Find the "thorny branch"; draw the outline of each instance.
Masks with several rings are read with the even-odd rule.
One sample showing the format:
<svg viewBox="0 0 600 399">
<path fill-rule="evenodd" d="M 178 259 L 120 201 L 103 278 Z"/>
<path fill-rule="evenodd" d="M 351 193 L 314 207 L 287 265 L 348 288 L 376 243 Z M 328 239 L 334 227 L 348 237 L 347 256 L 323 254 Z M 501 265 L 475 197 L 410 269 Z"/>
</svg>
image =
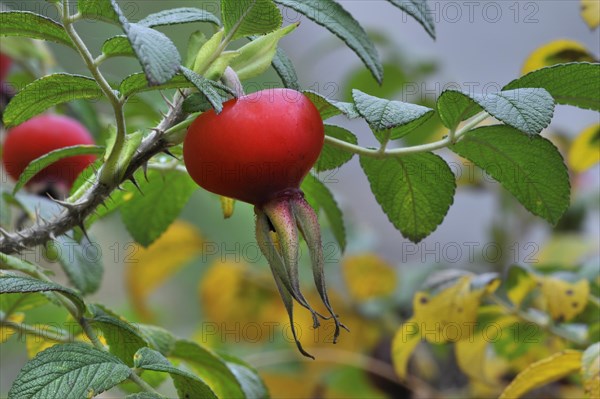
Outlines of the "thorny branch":
<svg viewBox="0 0 600 399">
<path fill-rule="evenodd" d="M 142 167 L 154 156 L 166 150 L 169 146 L 164 137 L 164 132 L 184 119 L 185 115 L 182 109 L 183 97 L 178 92 L 175 97 L 173 105 L 161 121 L 142 142 L 133 157 L 122 179 L 112 181 L 107 184 L 96 181 L 92 187 L 80 198 L 72 204 L 60 203 L 65 209 L 51 220 L 44 222 L 39 221 L 35 225 L 13 233 L 0 230 L 0 252 L 7 254 L 17 253 L 22 250 L 44 244 L 48 241 L 65 233 L 77 226 L 83 226 L 85 220 L 94 210 L 108 199 L 111 193 L 127 180 L 131 180 L 135 171 Z"/>
</svg>

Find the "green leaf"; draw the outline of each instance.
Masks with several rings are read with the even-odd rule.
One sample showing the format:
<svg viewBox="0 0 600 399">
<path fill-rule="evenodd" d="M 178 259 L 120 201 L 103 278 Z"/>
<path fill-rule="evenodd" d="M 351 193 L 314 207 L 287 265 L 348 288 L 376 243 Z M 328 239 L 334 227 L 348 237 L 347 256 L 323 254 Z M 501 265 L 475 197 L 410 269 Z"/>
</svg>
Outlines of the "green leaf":
<svg viewBox="0 0 600 399">
<path fill-rule="evenodd" d="M 352 91 L 354 102 L 359 113 L 367 122 L 380 142 L 384 142 L 388 139 L 394 140 L 402 137 L 428 120 L 433 115 L 434 110 L 424 106 L 396 101 L 392 101 L 372 96 L 355 89 Z"/>
<path fill-rule="evenodd" d="M 181 59 L 178 51 L 174 44 L 167 36 L 160 32 L 142 25 L 134 23 L 123 23 L 122 28 L 128 38 L 135 53 L 142 66 L 144 72 L 150 86 L 156 86 L 164 84 L 173 78 L 178 71 L 181 63 Z"/>
<path fill-rule="evenodd" d="M 95 292 L 99 287 L 103 276 L 102 249 L 97 243 L 92 243 L 84 236 L 80 243 L 64 235 L 55 238 L 51 245 L 58 255 L 58 260 L 68 277 L 71 284 L 85 295 Z"/>
<path fill-rule="evenodd" d="M 201 31 L 196 31 L 189 36 L 186 55 L 184 66 L 188 68 L 193 68 L 197 56 L 201 49 L 207 41 L 206 35 Z"/>
<path fill-rule="evenodd" d="M 259 376 L 257 371 L 248 364 L 239 359 L 227 354 L 221 354 L 221 357 L 225 360 L 228 367 L 235 376 L 241 385 L 247 399 L 256 398 L 268 398 L 269 394 L 268 390 L 264 383 Z"/>
<path fill-rule="evenodd" d="M 351 119 L 356 118 L 360 116 L 354 104 L 332 100 L 325 97 L 316 92 L 307 90 L 302 93 L 308 97 L 318 110 L 323 120 L 342 114 Z"/>
<path fill-rule="evenodd" d="M 187 113 L 204 112 L 209 110 L 213 108 L 212 104 L 210 102 L 204 94 L 200 93 L 194 93 L 184 99 L 182 106 L 183 111 Z"/>
<path fill-rule="evenodd" d="M 90 99 L 102 97 L 102 92 L 94 79 L 83 76 L 60 73 L 46 76 L 36 80 L 21 90 L 16 96 L 11 99 L 4 112 L 3 119 L 6 126 L 11 127 L 22 123 L 55 105 L 77 99 Z"/>
<path fill-rule="evenodd" d="M 174 349 L 177 338 L 170 332 L 160 327 L 149 325 L 136 323 L 137 328 L 152 349 L 158 350 L 162 355 L 168 356 Z"/>
<path fill-rule="evenodd" d="M 240 80 L 244 80 L 255 77 L 261 74 L 269 68 L 275 56 L 279 40 L 294 30 L 299 24 L 291 24 L 287 26 L 257 38 L 248 43 L 237 50 L 239 54 L 230 62 L 230 67 L 236 71 Z"/>
<path fill-rule="evenodd" d="M 129 377 L 131 370 L 117 358 L 106 352 L 94 348 L 89 345 L 80 343 L 70 343 L 55 345 L 41 352 L 24 365 L 14 382 L 8 395 L 10 399 L 54 399 L 77 399 L 95 396 L 115 386 Z"/>
<path fill-rule="evenodd" d="M 231 37 L 232 40 L 251 35 L 268 33 L 280 28 L 282 21 L 281 13 L 272 0 L 235 0 L 237 1 L 221 0 L 221 14 L 226 35 Z"/>
<path fill-rule="evenodd" d="M 281 48 L 277 48 L 275 55 L 272 61 L 272 65 L 274 69 L 279 76 L 284 86 L 293 90 L 300 91 L 300 86 L 298 82 L 298 78 L 293 64 L 286 54 Z"/>
<path fill-rule="evenodd" d="M 121 208 L 122 219 L 127 229 L 135 240 L 146 248 L 159 237 L 179 215 L 193 192 L 199 187 L 192 181 L 188 174 L 173 170 L 169 172 L 150 171 L 147 178 L 153 183 L 145 186 L 143 195 L 138 193 L 124 203 Z M 147 218 L 147 209 L 153 209 L 153 218 Z"/>
<path fill-rule="evenodd" d="M 315 209 L 322 209 L 324 212 L 330 224 L 332 232 L 342 251 L 346 249 L 346 232 L 342 213 L 332 194 L 326 186 L 314 176 L 309 174 L 303 181 L 301 188 L 304 193 L 309 204 Z"/>
<path fill-rule="evenodd" d="M 17 293 L 11 294 L 4 294 L 0 296 L 0 311 L 4 312 L 4 318 L 16 312 L 23 312 L 27 310 L 39 307 L 47 303 L 49 299 L 41 293 L 29 293 L 25 294 Z"/>
<path fill-rule="evenodd" d="M 0 264 L 2 269 L 13 270 L 20 271 L 27 274 L 36 274 L 37 270 L 36 266 L 29 262 L 23 259 L 13 256 L 4 254 L 0 252 Z"/>
<path fill-rule="evenodd" d="M 127 37 L 123 35 L 119 35 L 110 38 L 105 41 L 102 47 L 102 52 L 106 58 L 121 56 L 130 57 L 128 56 L 135 57 L 135 53 Z"/>
<path fill-rule="evenodd" d="M 63 26 L 53 20 L 41 15 L 32 12 L 24 11 L 5 11 L 0 13 L 1 28 L 0 29 L 0 36 L 23 36 L 31 38 L 50 41 L 66 45 L 73 48 L 75 48 L 70 38 L 65 31 Z"/>
<path fill-rule="evenodd" d="M 552 118 L 554 109 L 554 101 L 546 90 L 538 88 L 525 88 L 482 95 L 451 90 L 444 91 L 438 99 L 437 106 L 441 119 L 445 126 L 454 130 L 460 122 L 474 115 L 483 109 L 497 119 L 530 135 L 539 134 L 544 128 L 548 126 Z"/>
<path fill-rule="evenodd" d="M 0 294 L 9 293 L 49 292 L 57 292 L 65 296 L 74 303 L 82 314 L 84 313 L 86 307 L 82 299 L 79 294 L 72 290 L 55 283 L 42 281 L 34 278 L 14 275 L 8 273 L 0 272 Z M 0 262 L 7 263 L 12 262 L 10 256 L 2 253 L 0 253 Z"/>
<path fill-rule="evenodd" d="M 169 357 L 184 361 L 198 374 L 203 381 L 207 383 L 218 397 L 223 398 L 251 398 L 244 394 L 242 386 L 230 369 L 226 365 L 225 361 L 216 354 L 209 350 L 191 341 L 182 340 L 178 340 L 172 352 Z"/>
<path fill-rule="evenodd" d="M 387 0 L 392 4 L 409 14 L 421 25 L 434 40 L 436 37 L 433 16 L 434 15 L 427 5 L 427 0 Z"/>
<path fill-rule="evenodd" d="M 220 113 L 223 107 L 222 106 L 223 98 L 216 89 L 219 89 L 226 92 L 231 93 L 231 89 L 224 85 L 206 78 L 185 67 L 180 67 L 181 71 L 188 81 L 194 85 L 207 99 L 215 110 L 216 113 Z"/>
<path fill-rule="evenodd" d="M 210 387 L 200 379 L 192 374 L 174 367 L 162 354 L 149 348 L 141 348 L 134 357 L 134 363 L 135 367 L 147 370 L 151 370 L 169 373 L 171 376 L 180 398 L 203 398 L 216 399 L 217 397 Z"/>
<path fill-rule="evenodd" d="M 141 92 L 156 90 L 184 88 L 190 87 L 193 85 L 182 75 L 176 75 L 169 81 L 163 84 L 155 86 L 151 86 L 144 73 L 136 73 L 126 77 L 119 85 L 119 91 L 123 97 L 128 98 Z"/>
<path fill-rule="evenodd" d="M 324 171 L 338 168 L 352 159 L 354 153 L 347 151 L 331 145 L 325 142 L 324 146 L 318 159 L 314 167 L 317 172 Z M 325 131 L 325 135 L 332 137 L 354 144 L 358 143 L 356 136 L 346 129 L 338 126 L 328 125 L 324 125 Z"/>
<path fill-rule="evenodd" d="M 209 68 L 212 65 L 220 58 L 224 55 L 223 53 L 219 54 L 219 50 L 223 40 L 224 32 L 223 30 L 219 30 L 203 43 L 199 50 L 194 55 L 194 60 L 189 62 L 194 66 L 190 68 L 197 73 L 201 73 L 203 76 L 216 79 L 221 77 L 219 76 L 210 76 L 205 73 Z M 193 45 L 197 48 L 197 43 Z"/>
<path fill-rule="evenodd" d="M 165 10 L 149 15 L 137 23 L 139 24 L 148 27 L 171 25 L 196 22 L 208 22 L 218 26 L 221 24 L 219 19 L 213 14 L 205 10 L 195 8 L 186 7 L 182 8 L 178 8 Z"/>
<path fill-rule="evenodd" d="M 372 192 L 393 225 L 406 237 L 414 242 L 418 242 L 433 232 L 443 220 L 453 200 L 456 186 L 454 175 L 444 160 L 435 154 L 429 153 L 415 153 L 400 157 L 379 160 L 360 156 L 360 163 L 369 180 Z"/>
<path fill-rule="evenodd" d="M 34 160 L 28 164 L 21 174 L 13 190 L 13 194 L 20 190 L 27 182 L 46 167 L 61 159 L 81 155 L 102 155 L 104 152 L 104 147 L 92 145 L 75 145 L 77 146 L 64 147 L 60 149 L 52 151 Z"/>
<path fill-rule="evenodd" d="M 133 358 L 135 354 L 139 349 L 148 345 L 136 327 L 117 315 L 98 305 L 91 305 L 90 310 L 92 314 L 90 321 L 91 325 L 101 331 L 103 336 L 109 347 L 109 351 L 130 367 L 133 367 Z"/>
<path fill-rule="evenodd" d="M 364 30 L 356 20 L 338 3 L 332 0 L 273 0 L 279 4 L 291 8 L 302 14 L 316 23 L 326 28 L 343 41 L 356 53 L 371 72 L 380 85 L 383 78 L 383 69 L 378 57 L 376 49 Z"/>
<path fill-rule="evenodd" d="M 495 125 L 478 128 L 468 133 L 456 144 L 451 149 L 461 156 L 466 158 L 484 170 L 517 198 L 526 209 L 555 225 L 568 207 L 570 199 L 570 186 L 568 173 L 561 154 L 550 141 L 540 136 L 530 137 L 509 126 L 501 125 Z"/>
<path fill-rule="evenodd" d="M 558 104 L 572 105 L 580 108 L 589 109 L 600 111 L 600 64 L 596 63 L 574 63 L 560 64 L 540 69 L 529 73 L 520 78 L 514 80 L 504 87 L 503 90 L 509 90 L 526 87 L 538 87 L 543 88 L 548 91 Z"/>
<path fill-rule="evenodd" d="M 79 13 L 81 13 L 84 18 L 100 20 L 111 23 L 120 24 L 119 17 L 115 11 L 111 0 L 78 0 L 77 4 Z"/>
</svg>

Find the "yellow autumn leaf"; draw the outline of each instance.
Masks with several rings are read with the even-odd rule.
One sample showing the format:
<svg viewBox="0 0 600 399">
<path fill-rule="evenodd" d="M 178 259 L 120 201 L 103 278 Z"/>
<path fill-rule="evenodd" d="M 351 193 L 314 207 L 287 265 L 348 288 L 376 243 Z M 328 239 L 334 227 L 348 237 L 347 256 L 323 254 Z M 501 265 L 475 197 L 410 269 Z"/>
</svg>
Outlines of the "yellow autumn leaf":
<svg viewBox="0 0 600 399">
<path fill-rule="evenodd" d="M 455 342 L 459 340 L 469 338 L 474 328 L 477 317 L 477 311 L 483 295 L 496 289 L 499 283 L 497 279 L 493 280 L 486 286 L 471 290 L 471 283 L 472 275 L 459 278 L 456 283 L 433 296 L 425 292 L 417 292 L 413 299 L 414 318 L 421 332 L 421 338 L 433 343 Z"/>
<path fill-rule="evenodd" d="M 581 0 L 581 15 L 585 22 L 586 22 L 590 29 L 596 29 L 600 24 L 600 0 Z"/>
<path fill-rule="evenodd" d="M 131 300 L 134 307 L 142 319 L 147 320 L 152 319 L 152 312 L 147 308 L 146 301 L 148 296 L 161 284 L 180 269 L 200 252 L 202 248 L 203 241 L 197 229 L 192 225 L 183 221 L 175 221 L 160 238 L 147 248 L 138 246 L 135 255 L 127 265 L 126 272 L 126 282 Z"/>
<path fill-rule="evenodd" d="M 392 342 L 392 359 L 395 371 L 401 379 L 406 379 L 408 362 L 411 355 L 420 342 L 421 338 L 417 324 L 413 318 L 404 323 L 396 333 Z"/>
<path fill-rule="evenodd" d="M 536 280 L 528 271 L 520 267 L 513 266 L 509 271 L 507 283 L 507 296 L 516 307 L 520 307 L 521 303 L 530 292 L 536 288 Z"/>
<path fill-rule="evenodd" d="M 0 326 L 0 343 L 4 343 L 13 335 L 18 332 L 13 328 L 6 326 Z M 19 312 L 15 313 L 9 315 L 7 319 L 8 322 L 19 324 L 23 322 L 25 317 L 24 313 Z"/>
<path fill-rule="evenodd" d="M 224 218 L 226 219 L 230 218 L 233 214 L 235 205 L 235 200 L 231 198 L 223 196 L 220 196 L 220 201 Z"/>
<path fill-rule="evenodd" d="M 286 314 L 271 275 L 266 273 L 257 273 L 244 263 L 214 261 L 199 282 L 198 291 L 200 302 L 207 321 L 203 327 L 208 330 L 204 332 L 203 343 L 212 340 L 219 340 L 223 338 L 240 341 L 255 342 L 263 341 L 273 336 L 273 330 L 280 325 Z"/>
<path fill-rule="evenodd" d="M 394 292 L 397 282 L 397 277 L 393 266 L 377 255 L 372 253 L 366 253 L 364 254 L 349 256 L 345 257 L 342 263 L 342 273 L 351 296 L 358 301 L 363 301 L 388 296 Z"/>
<path fill-rule="evenodd" d="M 568 155 L 568 162 L 571 169 L 576 172 L 580 173 L 585 171 L 600 162 L 600 124 L 594 124 L 583 130 L 572 143 Z"/>
<path fill-rule="evenodd" d="M 567 39 L 559 39 L 548 43 L 539 47 L 530 54 L 524 64 L 521 72 L 523 75 L 535 70 L 548 66 L 569 62 L 581 61 L 594 62 L 595 58 L 590 53 L 584 45 L 576 41 Z"/>
<path fill-rule="evenodd" d="M 554 277 L 550 277 L 538 276 L 537 283 L 541 290 L 540 304 L 547 310 L 553 319 L 561 322 L 568 321 L 572 319 L 584 310 L 589 299 L 590 288 L 588 280 L 583 279 L 575 283 L 571 283 Z"/>
<path fill-rule="evenodd" d="M 313 378 L 309 378 L 306 373 L 291 375 L 285 375 L 273 373 L 261 373 L 261 376 L 272 398 L 283 399 L 290 398 L 288 399 L 309 398 L 314 397 L 316 392 L 318 391 L 318 384 Z"/>
<path fill-rule="evenodd" d="M 492 316 L 493 321 L 474 331 L 474 334 L 468 339 L 460 340 L 455 343 L 455 354 L 458 365 L 462 372 L 472 379 L 484 384 L 491 386 L 497 385 L 501 374 L 497 368 L 499 359 L 494 358 L 493 361 L 488 358 L 489 354 L 487 350 L 489 344 L 498 338 L 507 327 L 519 321 L 517 317 L 513 315 L 505 315 L 504 309 L 498 306 L 488 306 L 479 309 L 479 316 L 487 316 L 488 320 Z"/>
<path fill-rule="evenodd" d="M 582 359 L 582 371 L 583 383 L 586 393 L 589 398 L 600 398 L 600 342 L 597 342 L 586 349 L 583 354 Z"/>
<path fill-rule="evenodd" d="M 542 386 L 553 381 L 560 379 L 572 373 L 580 370 L 581 366 L 582 352 L 573 350 L 565 350 L 532 364 L 516 376 L 514 380 L 508 385 L 501 395 L 499 399 L 517 399 L 529 391 Z"/>
</svg>

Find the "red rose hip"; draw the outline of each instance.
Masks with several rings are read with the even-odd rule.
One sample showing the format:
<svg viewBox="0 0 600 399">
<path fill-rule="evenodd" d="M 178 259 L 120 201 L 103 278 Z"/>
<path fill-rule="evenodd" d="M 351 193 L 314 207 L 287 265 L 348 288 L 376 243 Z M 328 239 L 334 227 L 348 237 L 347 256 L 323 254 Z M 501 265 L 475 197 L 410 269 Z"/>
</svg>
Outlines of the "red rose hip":
<svg viewBox="0 0 600 399">
<path fill-rule="evenodd" d="M 335 344 L 341 328 L 346 328 L 339 320 L 328 299 L 323 269 L 324 263 L 320 231 L 317 216 L 299 188 L 302 181 L 317 160 L 324 143 L 324 127 L 319 112 L 309 99 L 300 92 L 287 89 L 274 89 L 261 91 L 225 102 L 221 113 L 217 115 L 212 109 L 202 114 L 190 125 L 183 147 L 184 161 L 191 177 L 202 187 L 214 193 L 244 201 L 255 205 L 257 242 L 271 268 L 278 289 L 290 318 L 291 331 L 300 352 L 305 356 L 313 357 L 302 348 L 297 336 L 293 321 L 293 301 L 312 312 L 314 329 L 320 325 L 319 319 L 332 320 L 336 324 L 332 340 Z M 309 249 L 315 285 L 329 314 L 325 316 L 314 310 L 300 290 L 299 271 L 299 235 L 304 237 Z"/>
<path fill-rule="evenodd" d="M 16 181 L 30 162 L 52 151 L 66 147 L 77 145 L 94 145 L 94 140 L 85 127 L 77 121 L 67 116 L 47 114 L 35 117 L 9 130 L 3 148 L 2 160 L 7 173 Z M 78 175 L 97 158 L 92 155 L 81 155 L 61 159 L 38 172 L 29 182 L 33 183 L 48 183 L 65 185 L 70 188 Z"/>
<path fill-rule="evenodd" d="M 324 128 L 319 112 L 308 98 L 297 91 L 286 89 L 270 89 L 233 99 L 223 104 L 223 111 L 218 115 L 212 110 L 202 113 L 190 126 L 183 146 L 184 160 L 189 174 L 202 187 L 214 193 L 258 205 L 266 202 L 289 189 L 297 189 L 304 178 L 318 158 L 324 142 Z"/>
</svg>

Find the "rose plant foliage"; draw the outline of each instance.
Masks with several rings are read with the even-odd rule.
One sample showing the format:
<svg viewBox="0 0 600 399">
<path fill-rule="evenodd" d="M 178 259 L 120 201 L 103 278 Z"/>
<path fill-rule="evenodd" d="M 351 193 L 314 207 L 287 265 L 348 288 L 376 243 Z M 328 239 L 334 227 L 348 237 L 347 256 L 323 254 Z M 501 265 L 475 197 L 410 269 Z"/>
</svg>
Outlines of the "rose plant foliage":
<svg viewBox="0 0 600 399">
<path fill-rule="evenodd" d="M 342 252 L 346 244 L 344 218 L 327 186 L 319 181 L 317 173 L 338 168 L 357 156 L 377 203 L 402 236 L 416 243 L 430 235 L 442 222 L 454 200 L 456 179 L 445 159 L 436 153 L 445 149 L 472 162 L 493 177 L 531 213 L 556 225 L 571 203 L 568 170 L 556 145 L 539 134 L 550 124 L 556 103 L 600 111 L 600 64 L 585 62 L 564 63 L 538 69 L 507 83 L 500 92 L 484 94 L 445 90 L 431 107 L 382 98 L 354 88 L 351 101 L 343 102 L 300 87 L 293 63 L 278 46 L 279 40 L 295 31 L 297 24 L 283 25 L 281 8 L 291 8 L 331 32 L 356 54 L 377 83 L 383 80 L 383 66 L 373 42 L 341 2 L 330 0 L 221 0 L 219 16 L 200 8 L 165 9 L 136 21 L 129 20 L 116 0 L 52 0 L 60 18 L 56 20 L 29 11 L 9 10 L 0 12 L 1 37 L 13 46 L 33 46 L 26 37 L 68 46 L 89 70 L 86 76 L 36 69 L 37 76 L 12 97 L 1 113 L 7 133 L 1 161 L 15 182 L 13 191 L 2 187 L 0 245 L 0 292 L 3 297 L 0 319 L 2 330 L 35 335 L 37 330 L 18 317 L 23 311 L 49 301 L 64 307 L 78 327 L 76 332 L 45 330 L 44 338 L 56 344 L 40 351 L 23 366 L 9 393 L 9 398 L 89 398 L 119 385 L 134 398 L 163 398 L 155 387 L 169 375 L 180 398 L 268 397 L 268 391 L 250 364 L 176 336 L 156 326 L 128 322 L 125 318 L 85 297 L 97 290 L 103 271 L 101 262 L 91 262 L 84 257 L 59 259 L 71 286 L 58 285 L 44 267 L 19 256 L 30 249 L 68 246 L 79 252 L 91 241 L 86 231 L 93 223 L 118 210 L 130 234 L 141 246 L 148 247 L 171 226 L 198 185 L 219 196 L 228 217 L 236 200 L 254 204 L 256 240 L 269 266 L 286 309 L 299 352 L 310 357 L 294 332 L 294 302 L 310 311 L 316 329 L 323 319 L 335 325 L 334 343 L 350 335 L 335 311 L 336 301 L 327 294 L 320 223 L 321 210 Z M 78 116 L 96 112 L 87 100 L 98 100 L 112 110 L 110 129 L 94 144 L 81 124 L 57 113 L 66 110 Z M 155 126 L 135 119 L 131 99 L 144 92 L 160 92 L 168 108 Z M 299 252 L 302 241 L 308 246 L 315 286 L 327 312 L 316 311 L 300 289 Z M 117 26 L 123 33 L 105 39 L 100 53 L 93 56 L 77 26 L 85 19 Z M 433 39 L 436 33 L 425 0 L 389 1 L 375 5 L 410 14 Z M 167 35 L 153 28 L 177 24 L 210 24 L 213 34 L 192 33 L 184 57 Z M 335 116 L 364 120 L 379 143 L 377 148 L 361 147 L 354 133 L 326 121 Z M 115 83 L 102 74 L 102 64 L 117 56 L 138 59 L 141 70 Z M 399 146 L 400 140 L 419 131 L 431 118 L 439 118 L 447 133 L 439 140 Z M 279 75 L 282 87 L 245 94 L 241 82 L 254 78 L 271 69 Z M 479 298 L 493 290 L 497 275 L 476 285 L 469 276 L 454 276 L 453 286 Z M 406 336 L 394 348 L 405 362 L 419 340 L 402 329 Z M 11 58 L 1 54 L 0 79 L 5 80 L 11 66 Z M 142 218 L 138 204 L 151 202 L 153 218 Z M 423 302 L 415 302 L 415 320 L 428 317 Z M 568 352 L 564 358 L 579 366 L 583 355 Z M 454 296 L 446 284 L 439 289 L 441 299 Z M 399 362 L 398 375 L 405 376 L 405 363 Z M 51 196 L 33 201 L 37 191 Z M 166 193 L 156 188 L 160 183 L 168 187 Z"/>
</svg>

